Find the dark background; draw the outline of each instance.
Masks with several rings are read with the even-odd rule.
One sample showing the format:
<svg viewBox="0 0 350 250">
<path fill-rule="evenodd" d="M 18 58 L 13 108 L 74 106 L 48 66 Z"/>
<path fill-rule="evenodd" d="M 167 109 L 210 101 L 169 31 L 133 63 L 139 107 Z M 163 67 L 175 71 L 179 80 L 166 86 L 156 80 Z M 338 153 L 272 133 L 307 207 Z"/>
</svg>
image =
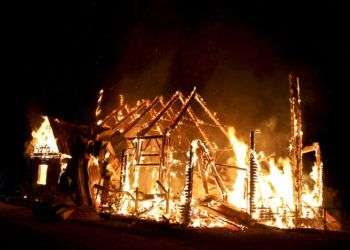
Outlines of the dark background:
<svg viewBox="0 0 350 250">
<path fill-rule="evenodd" d="M 348 75 L 348 12 L 346 6 L 335 0 L 327 3 L 304 1 L 295 1 L 275 3 L 249 3 L 245 6 L 229 1 L 204 1 L 188 3 L 190 1 L 115 1 L 111 3 L 86 0 L 79 3 L 60 1 L 14 3 L 10 17 L 6 21 L 10 45 L 4 49 L 11 55 L 8 63 L 12 68 L 10 80 L 3 83 L 3 137 L 4 159 L 0 173 L 3 190 L 14 190 L 23 177 L 24 162 L 23 157 L 24 143 L 30 136 L 31 124 L 37 120 L 37 114 L 47 114 L 78 123 L 86 123 L 92 120 L 98 91 L 102 87 L 107 91 L 108 97 L 103 110 L 108 111 L 119 94 L 124 94 L 131 103 L 140 97 L 150 97 L 160 94 L 168 95 L 178 88 L 188 93 L 195 84 L 211 108 L 218 113 L 224 123 L 234 125 L 242 139 L 246 139 L 248 130 L 257 126 L 266 132 L 260 142 L 262 149 L 285 154 L 289 130 L 288 89 L 288 73 L 292 72 L 301 77 L 304 123 L 305 144 L 320 141 L 326 173 L 326 184 L 329 190 L 336 190 L 343 206 L 349 211 L 350 195 L 348 152 L 348 95 L 347 91 Z"/>
</svg>

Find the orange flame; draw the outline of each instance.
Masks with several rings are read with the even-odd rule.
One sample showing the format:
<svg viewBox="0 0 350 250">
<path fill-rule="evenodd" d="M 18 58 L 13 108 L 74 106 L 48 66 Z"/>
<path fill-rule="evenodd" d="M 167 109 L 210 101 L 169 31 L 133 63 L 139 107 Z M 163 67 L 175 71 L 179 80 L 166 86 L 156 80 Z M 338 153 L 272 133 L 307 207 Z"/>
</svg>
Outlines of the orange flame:
<svg viewBox="0 0 350 250">
<path fill-rule="evenodd" d="M 48 118 L 47 116 L 43 116 L 44 121 L 43 121 L 38 130 L 32 132 L 32 138 L 33 136 L 32 144 L 34 147 L 33 154 L 38 154 L 59 153 L 58 147 L 54 136 L 53 131 Z"/>
</svg>

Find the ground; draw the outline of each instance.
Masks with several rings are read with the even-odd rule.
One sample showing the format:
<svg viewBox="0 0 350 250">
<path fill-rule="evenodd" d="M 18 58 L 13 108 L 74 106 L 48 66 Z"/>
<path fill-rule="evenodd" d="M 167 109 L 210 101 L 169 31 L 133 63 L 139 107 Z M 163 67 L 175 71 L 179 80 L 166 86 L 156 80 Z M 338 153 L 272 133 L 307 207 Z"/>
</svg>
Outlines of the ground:
<svg viewBox="0 0 350 250">
<path fill-rule="evenodd" d="M 34 219 L 30 208 L 0 203 L 0 245 L 2 250 L 13 249 L 63 249 L 67 250 L 72 249 L 184 249 L 282 249 L 350 249 L 350 234 L 337 232 L 302 231 L 262 230 L 250 230 L 238 233 L 225 230 L 185 230 L 177 228 L 171 228 L 157 225 L 116 221 L 112 220 L 106 221 L 95 218 L 84 218 L 61 222 L 41 222 Z"/>
</svg>

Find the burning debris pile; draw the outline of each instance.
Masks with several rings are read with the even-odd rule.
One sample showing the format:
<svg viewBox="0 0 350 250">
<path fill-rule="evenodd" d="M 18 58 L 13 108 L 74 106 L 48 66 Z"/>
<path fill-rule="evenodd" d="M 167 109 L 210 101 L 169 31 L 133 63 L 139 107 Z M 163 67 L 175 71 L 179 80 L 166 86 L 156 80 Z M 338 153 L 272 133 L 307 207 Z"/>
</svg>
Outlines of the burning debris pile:
<svg viewBox="0 0 350 250">
<path fill-rule="evenodd" d="M 326 212 L 323 207 L 323 167 L 318 143 L 303 147 L 299 79 L 290 77 L 290 100 L 291 122 L 290 156 L 286 158 L 275 158 L 257 150 L 259 143 L 256 138 L 257 130 L 251 132 L 249 145 L 235 135 L 235 128 L 222 125 L 216 115 L 210 111 L 202 97 L 197 93 L 196 88 L 186 97 L 178 90 L 167 102 L 161 95 L 152 100 L 144 99 L 138 101 L 135 106 L 130 108 L 122 96 L 117 107 L 109 114 L 103 117 L 101 105 L 104 91 L 100 90 L 96 112 L 96 124 L 90 127 L 92 132 L 85 141 L 86 148 L 82 160 L 76 161 L 85 174 L 76 174 L 81 191 L 86 187 L 86 195 L 91 206 L 101 213 L 113 216 L 126 216 L 196 227 L 227 227 L 238 231 L 256 223 L 282 228 L 306 227 L 323 228 L 327 225 Z M 46 179 L 47 159 L 53 157 L 62 159 L 48 118 L 45 117 L 42 126 L 33 133 L 33 149 L 30 157 L 40 158 L 37 184 L 46 185 Z M 311 172 L 305 177 L 303 166 L 303 155 L 311 153 L 315 154 L 315 161 Z M 71 158 L 67 154 L 63 154 L 67 158 Z M 306 177 L 310 182 L 305 182 Z"/>
</svg>

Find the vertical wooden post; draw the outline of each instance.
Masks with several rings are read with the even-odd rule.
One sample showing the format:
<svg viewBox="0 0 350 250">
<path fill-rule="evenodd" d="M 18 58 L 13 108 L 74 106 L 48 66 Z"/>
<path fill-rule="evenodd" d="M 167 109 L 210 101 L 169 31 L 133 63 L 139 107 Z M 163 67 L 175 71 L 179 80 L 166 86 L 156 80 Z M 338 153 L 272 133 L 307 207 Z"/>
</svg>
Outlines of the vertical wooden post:
<svg viewBox="0 0 350 250">
<path fill-rule="evenodd" d="M 326 232 L 327 228 L 327 217 L 326 210 L 323 206 L 322 210 L 323 208 L 323 223 L 324 229 Z"/>
<path fill-rule="evenodd" d="M 135 192 L 135 213 L 137 217 L 138 215 L 138 200 L 139 192 L 138 187 L 136 187 Z"/>
<path fill-rule="evenodd" d="M 127 157 L 125 148 L 122 152 L 121 156 L 121 160 L 120 163 L 121 161 L 120 183 L 120 190 L 123 190 L 125 181 L 126 179 L 126 171 Z"/>
<path fill-rule="evenodd" d="M 193 180 L 193 170 L 194 166 L 193 157 L 193 153 L 194 148 L 191 143 L 190 147 L 189 156 L 189 161 L 186 166 L 185 175 L 185 185 L 182 196 L 182 204 L 180 205 L 181 223 L 186 226 L 190 223 L 190 218 L 191 202 L 192 198 Z"/>
<path fill-rule="evenodd" d="M 198 166 L 200 174 L 202 181 L 203 188 L 205 192 L 206 196 L 207 195 L 209 194 L 208 189 L 207 178 L 203 167 L 205 167 L 200 165 L 202 164 L 198 164 Z"/>
<path fill-rule="evenodd" d="M 167 141 L 167 137 L 165 133 L 162 138 L 161 150 L 160 154 L 160 158 L 159 173 L 158 180 L 161 182 L 163 182 L 163 170 L 165 163 L 165 152 Z"/>
<path fill-rule="evenodd" d="M 254 214 L 256 206 L 255 201 L 255 196 L 257 176 L 257 164 L 255 154 L 255 132 L 253 129 L 250 133 L 250 176 L 249 195 L 249 211 L 251 216 Z"/>
<path fill-rule="evenodd" d="M 299 78 L 291 75 L 290 73 L 289 78 L 290 101 L 291 129 L 290 152 L 290 156 L 292 163 L 293 175 L 294 183 L 295 211 L 296 219 L 295 223 L 297 227 L 300 225 L 300 220 L 302 205 L 302 179 L 303 175 L 302 154 L 303 143 L 302 138 L 303 138 L 302 125 L 302 119 L 301 102 L 300 93 Z"/>
</svg>

